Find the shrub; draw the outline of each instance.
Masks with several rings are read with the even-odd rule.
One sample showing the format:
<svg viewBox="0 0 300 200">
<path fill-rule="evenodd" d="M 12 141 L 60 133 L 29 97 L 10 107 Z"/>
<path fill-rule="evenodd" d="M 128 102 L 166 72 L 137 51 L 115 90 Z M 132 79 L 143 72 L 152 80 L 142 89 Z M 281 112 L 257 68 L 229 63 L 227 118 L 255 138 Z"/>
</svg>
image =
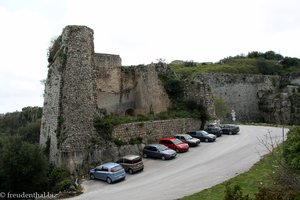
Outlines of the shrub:
<svg viewBox="0 0 300 200">
<path fill-rule="evenodd" d="M 295 169 L 300 170 L 300 127 L 295 127 L 289 131 L 286 142 L 284 144 L 284 157 L 288 165 Z"/>
<path fill-rule="evenodd" d="M 244 197 L 240 186 L 238 185 L 236 185 L 232 187 L 230 184 L 231 183 L 227 183 L 225 187 L 225 195 L 224 200 L 250 200 L 249 195 L 246 195 Z"/>
<path fill-rule="evenodd" d="M 21 192 L 38 192 L 43 190 L 47 186 L 48 180 L 47 178 L 48 168 L 49 167 L 47 159 L 42 150 L 37 145 L 31 144 L 23 140 L 23 138 L 19 136 L 8 136 L 0 141 L 1 145 L 0 158 L 0 191 Z"/>
</svg>

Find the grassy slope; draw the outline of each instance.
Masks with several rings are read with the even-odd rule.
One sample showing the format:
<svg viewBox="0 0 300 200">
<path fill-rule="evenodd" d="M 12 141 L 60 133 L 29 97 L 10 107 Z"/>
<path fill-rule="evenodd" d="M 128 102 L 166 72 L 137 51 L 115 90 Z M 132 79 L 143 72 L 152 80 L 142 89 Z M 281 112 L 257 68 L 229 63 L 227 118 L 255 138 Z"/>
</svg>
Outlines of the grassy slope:
<svg viewBox="0 0 300 200">
<path fill-rule="evenodd" d="M 199 65 L 191 67 L 187 66 L 184 66 L 184 64 L 180 65 L 170 64 L 171 68 L 177 73 L 182 75 L 186 77 L 192 78 L 199 74 L 205 73 L 216 72 L 233 73 L 242 74 L 240 73 L 247 74 L 261 74 L 260 70 L 257 63 L 257 59 L 251 58 L 244 58 L 242 59 L 235 59 L 227 63 L 223 64 L 211 64 L 203 65 L 197 64 Z M 271 65 L 276 65 L 276 61 L 269 61 L 269 60 L 265 62 L 267 62 Z"/>
<path fill-rule="evenodd" d="M 275 155 L 270 154 L 265 156 L 248 171 L 220 184 L 204 190 L 198 193 L 193 194 L 193 195 L 182 198 L 182 200 L 222 200 L 224 197 L 225 186 L 229 181 L 233 185 L 237 184 L 241 186 L 243 194 L 248 194 L 253 197 L 255 193 L 257 193 L 259 188 L 263 186 L 272 186 L 273 184 L 271 175 L 272 176 L 274 172 L 274 166 Z"/>
</svg>

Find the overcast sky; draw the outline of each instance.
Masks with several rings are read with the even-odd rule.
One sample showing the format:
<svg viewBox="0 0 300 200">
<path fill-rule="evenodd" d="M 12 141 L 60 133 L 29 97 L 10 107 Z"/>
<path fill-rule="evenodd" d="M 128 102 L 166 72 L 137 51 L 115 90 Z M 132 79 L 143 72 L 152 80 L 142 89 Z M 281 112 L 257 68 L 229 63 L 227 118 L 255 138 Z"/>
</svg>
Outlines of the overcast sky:
<svg viewBox="0 0 300 200">
<path fill-rule="evenodd" d="M 42 106 L 44 86 L 39 82 L 47 77 L 47 52 L 51 39 L 59 36 L 66 25 L 86 25 L 94 30 L 95 52 L 117 54 L 121 56 L 123 65 L 147 64 L 153 62 L 160 58 L 165 59 L 167 63 L 175 59 L 186 60 L 193 60 L 199 62 L 215 62 L 225 57 L 237 55 L 242 53 L 246 54 L 251 51 L 264 51 L 272 50 L 285 56 L 300 57 L 300 11 L 300 0 L 294 0 L 146 0 L 25 0 L 0 0 L 0 113 L 13 112 L 27 106 Z"/>
</svg>

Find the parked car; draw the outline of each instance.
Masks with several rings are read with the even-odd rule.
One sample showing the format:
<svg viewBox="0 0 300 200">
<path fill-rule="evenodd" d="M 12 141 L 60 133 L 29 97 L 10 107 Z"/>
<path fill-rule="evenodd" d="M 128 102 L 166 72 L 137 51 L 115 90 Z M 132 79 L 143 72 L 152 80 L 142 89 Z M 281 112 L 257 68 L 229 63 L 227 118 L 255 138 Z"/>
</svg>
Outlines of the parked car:
<svg viewBox="0 0 300 200">
<path fill-rule="evenodd" d="M 143 155 L 146 159 L 148 157 L 159 158 L 163 160 L 175 158 L 177 154 L 175 150 L 170 149 L 164 145 L 158 144 L 149 144 L 151 145 L 146 145 L 143 150 Z"/>
<path fill-rule="evenodd" d="M 217 136 L 218 137 L 222 136 L 222 129 L 220 127 L 216 126 L 210 126 L 206 128 L 205 131 L 211 134 L 213 134 Z"/>
<path fill-rule="evenodd" d="M 159 143 L 166 146 L 171 149 L 175 150 L 177 153 L 180 152 L 184 152 L 188 151 L 189 147 L 189 145 L 176 138 L 163 138 L 161 139 L 160 139 Z"/>
<path fill-rule="evenodd" d="M 237 134 L 240 130 L 239 126 L 238 126 L 234 124 L 224 124 L 221 126 L 222 132 L 223 134 L 227 134 L 231 135 L 233 134 Z"/>
<path fill-rule="evenodd" d="M 144 169 L 144 165 L 141 157 L 137 155 L 126 155 L 118 160 L 117 163 L 121 165 L 125 170 L 127 172 L 131 174 L 136 173 L 134 172 L 142 171 Z"/>
<path fill-rule="evenodd" d="M 200 140 L 196 138 L 194 138 L 191 136 L 187 134 L 178 134 L 174 137 L 176 138 L 182 141 L 182 142 L 187 143 L 190 147 L 194 147 L 199 145 L 200 144 Z"/>
<path fill-rule="evenodd" d="M 210 134 L 205 131 L 201 130 L 202 131 L 193 131 L 186 133 L 188 134 L 195 138 L 201 139 L 199 140 L 201 141 L 210 142 L 214 142 L 216 140 L 216 136 L 212 134 Z"/>
<path fill-rule="evenodd" d="M 90 170 L 90 178 L 93 179 L 98 179 L 103 180 L 110 184 L 116 181 L 125 179 L 126 175 L 124 168 L 120 165 L 116 163 L 111 162 L 107 162 L 109 163 L 106 163 L 96 167 L 96 168 Z"/>
</svg>

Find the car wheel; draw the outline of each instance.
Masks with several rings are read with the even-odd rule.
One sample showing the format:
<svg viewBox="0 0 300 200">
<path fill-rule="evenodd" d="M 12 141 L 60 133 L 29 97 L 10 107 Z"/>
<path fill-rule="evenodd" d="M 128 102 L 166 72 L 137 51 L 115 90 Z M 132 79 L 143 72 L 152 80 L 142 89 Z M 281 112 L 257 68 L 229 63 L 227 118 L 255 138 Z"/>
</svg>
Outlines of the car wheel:
<svg viewBox="0 0 300 200">
<path fill-rule="evenodd" d="M 176 149 L 176 152 L 179 153 L 179 151 L 180 150 Z"/>
<path fill-rule="evenodd" d="M 206 142 L 210 141 L 206 138 L 205 141 Z"/>
<path fill-rule="evenodd" d="M 166 159 L 165 156 L 162 156 L 161 159 L 164 160 Z"/>
<path fill-rule="evenodd" d="M 107 177 L 106 182 L 109 184 L 113 183 L 112 182 L 111 178 Z"/>
<path fill-rule="evenodd" d="M 95 179 L 95 176 L 92 174 L 90 174 L 90 179 L 93 180 Z"/>
<path fill-rule="evenodd" d="M 143 157 L 146 158 L 148 157 L 147 154 L 143 154 Z"/>
<path fill-rule="evenodd" d="M 133 174 L 133 170 L 131 169 L 128 170 L 129 174 Z"/>
</svg>

